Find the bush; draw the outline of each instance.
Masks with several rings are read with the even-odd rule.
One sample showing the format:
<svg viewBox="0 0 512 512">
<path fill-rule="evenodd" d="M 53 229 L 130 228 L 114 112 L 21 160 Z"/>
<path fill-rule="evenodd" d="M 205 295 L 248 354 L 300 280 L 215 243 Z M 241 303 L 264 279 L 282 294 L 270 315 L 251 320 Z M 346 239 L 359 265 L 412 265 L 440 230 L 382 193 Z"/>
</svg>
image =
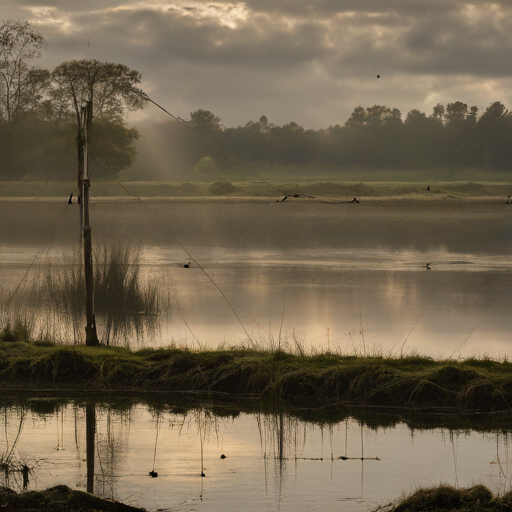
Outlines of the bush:
<svg viewBox="0 0 512 512">
<path fill-rule="evenodd" d="M 239 190 L 239 188 L 228 181 L 218 181 L 213 183 L 209 188 L 209 192 L 214 195 L 218 196 L 230 194 Z"/>
<path fill-rule="evenodd" d="M 19 320 L 17 320 L 12 327 L 9 321 L 5 326 L 0 332 L 0 342 L 30 341 L 31 335 L 30 328 L 25 324 Z"/>
</svg>

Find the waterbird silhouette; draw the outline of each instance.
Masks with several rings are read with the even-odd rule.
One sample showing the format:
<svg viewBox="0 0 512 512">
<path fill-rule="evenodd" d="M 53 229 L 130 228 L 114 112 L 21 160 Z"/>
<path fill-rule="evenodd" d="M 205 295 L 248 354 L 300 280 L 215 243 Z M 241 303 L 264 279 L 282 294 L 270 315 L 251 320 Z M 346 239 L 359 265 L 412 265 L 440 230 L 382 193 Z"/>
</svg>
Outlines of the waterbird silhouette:
<svg viewBox="0 0 512 512">
<path fill-rule="evenodd" d="M 431 269 L 430 264 L 431 263 L 427 263 L 425 266 L 427 270 L 430 270 Z"/>
</svg>

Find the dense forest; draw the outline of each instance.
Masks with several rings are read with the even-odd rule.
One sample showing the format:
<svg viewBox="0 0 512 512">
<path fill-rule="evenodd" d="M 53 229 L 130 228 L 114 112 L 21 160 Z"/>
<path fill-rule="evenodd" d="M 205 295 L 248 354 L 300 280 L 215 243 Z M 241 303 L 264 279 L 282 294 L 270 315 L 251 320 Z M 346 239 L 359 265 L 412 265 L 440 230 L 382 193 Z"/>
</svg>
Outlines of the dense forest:
<svg viewBox="0 0 512 512">
<path fill-rule="evenodd" d="M 320 129 L 306 129 L 293 122 L 280 126 L 271 123 L 266 116 L 237 127 L 225 127 L 214 113 L 203 109 L 192 112 L 184 124 L 170 118 L 167 122 L 141 125 L 142 139 L 138 144 L 139 131 L 125 125 L 124 110 L 144 107 L 144 93 L 135 87 L 141 80 L 140 74 L 120 64 L 101 63 L 93 60 L 65 62 L 50 71 L 30 64 L 39 57 L 45 44 L 43 36 L 33 31 L 28 22 L 7 20 L 0 24 L 0 180 L 43 179 L 54 173 L 55 179 L 69 179 L 76 174 L 76 138 L 80 115 L 80 98 L 94 96 L 94 117 L 91 140 L 91 171 L 95 179 L 111 177 L 105 171 L 116 174 L 131 168 L 129 177 L 143 180 L 153 178 L 192 181 L 212 181 L 225 178 L 235 180 L 250 176 L 228 153 L 251 165 L 285 168 L 289 174 L 301 169 L 313 174 L 317 168 L 326 167 L 340 171 L 354 168 L 377 169 L 432 169 L 449 164 L 453 167 L 507 170 L 512 169 L 512 114 L 499 100 L 483 109 L 458 101 L 446 105 L 436 104 L 429 115 L 414 108 L 404 118 L 399 109 L 378 105 L 367 107 L 358 106 L 344 123 Z"/>
</svg>

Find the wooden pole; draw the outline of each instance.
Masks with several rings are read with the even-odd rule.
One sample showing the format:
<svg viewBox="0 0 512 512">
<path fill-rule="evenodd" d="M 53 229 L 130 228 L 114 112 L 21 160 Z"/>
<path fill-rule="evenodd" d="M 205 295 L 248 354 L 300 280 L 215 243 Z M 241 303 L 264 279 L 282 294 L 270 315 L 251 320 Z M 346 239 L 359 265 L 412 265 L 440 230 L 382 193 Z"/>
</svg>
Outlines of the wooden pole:
<svg viewBox="0 0 512 512">
<path fill-rule="evenodd" d="M 82 196 L 83 220 L 83 244 L 85 287 L 86 311 L 86 345 L 91 346 L 98 346 L 99 342 L 96 329 L 94 309 L 94 290 L 91 229 L 89 218 L 90 190 L 90 180 L 88 168 L 88 149 L 89 137 L 92 120 L 92 102 L 87 102 L 86 106 L 82 110 L 82 125 L 83 157 Z"/>
</svg>

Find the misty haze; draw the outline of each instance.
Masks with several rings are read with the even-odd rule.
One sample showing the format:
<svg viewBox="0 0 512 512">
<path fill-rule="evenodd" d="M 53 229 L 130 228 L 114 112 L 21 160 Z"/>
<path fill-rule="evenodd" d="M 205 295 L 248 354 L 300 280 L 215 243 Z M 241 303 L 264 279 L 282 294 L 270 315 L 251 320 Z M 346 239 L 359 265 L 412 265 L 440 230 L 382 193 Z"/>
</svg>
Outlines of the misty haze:
<svg viewBox="0 0 512 512">
<path fill-rule="evenodd" d="M 93 2 L 89 4 L 0 0 L 0 422 L 0 507 L 7 510 L 160 511 L 274 510 L 299 512 L 313 510 L 487 512 L 512 508 L 510 441 L 512 294 L 512 79 L 510 69 L 512 6 L 504 1 L 443 0 L 340 2 L 258 1 Z"/>
</svg>

